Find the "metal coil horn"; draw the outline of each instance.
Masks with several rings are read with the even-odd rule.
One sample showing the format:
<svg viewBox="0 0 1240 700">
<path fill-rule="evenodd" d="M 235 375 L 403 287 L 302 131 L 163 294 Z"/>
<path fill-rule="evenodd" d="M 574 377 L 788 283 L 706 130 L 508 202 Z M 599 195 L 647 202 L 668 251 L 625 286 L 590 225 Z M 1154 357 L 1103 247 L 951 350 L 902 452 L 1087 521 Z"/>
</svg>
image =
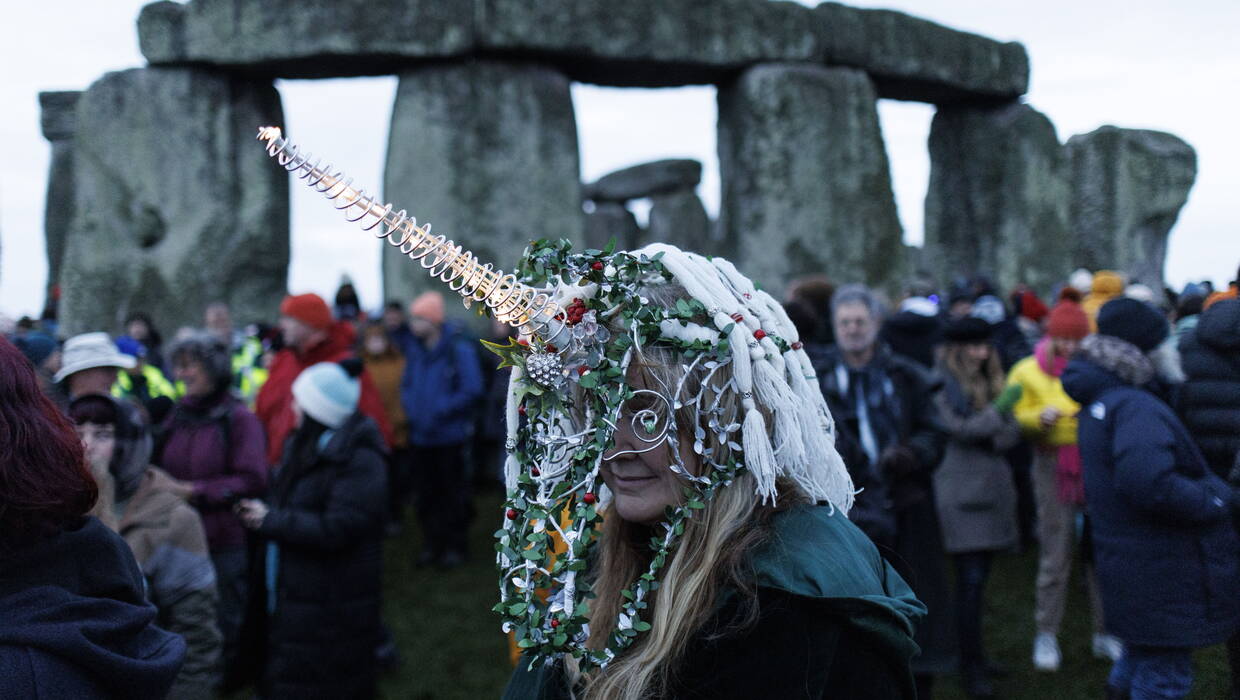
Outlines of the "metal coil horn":
<svg viewBox="0 0 1240 700">
<path fill-rule="evenodd" d="M 466 306 L 476 302 L 483 303 L 495 319 L 551 343 L 566 330 L 566 326 L 554 318 L 562 311 L 548 293 L 521 283 L 515 275 L 495 270 L 492 264 L 482 264 L 473 253 L 441 235 L 432 235 L 430 224 L 418 225 L 417 220 L 403 209 L 396 211 L 391 203 L 380 203 L 377 197 L 353 186 L 353 179 L 318 160 L 284 137 L 279 127 L 268 126 L 259 128 L 257 139 L 265 143 L 266 152 L 288 171 L 322 194 L 351 221 L 397 248 L 462 297 Z"/>
</svg>

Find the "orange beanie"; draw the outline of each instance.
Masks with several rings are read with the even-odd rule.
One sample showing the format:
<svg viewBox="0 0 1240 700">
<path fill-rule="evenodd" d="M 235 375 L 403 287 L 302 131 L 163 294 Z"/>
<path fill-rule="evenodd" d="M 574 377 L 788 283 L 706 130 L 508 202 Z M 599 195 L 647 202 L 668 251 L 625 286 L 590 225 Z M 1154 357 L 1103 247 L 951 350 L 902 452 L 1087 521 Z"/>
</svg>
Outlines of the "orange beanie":
<svg viewBox="0 0 1240 700">
<path fill-rule="evenodd" d="M 331 327 L 333 320 L 331 312 L 325 301 L 317 295 L 312 293 L 297 295 L 290 295 L 285 297 L 280 306 L 280 313 L 285 316 L 296 319 L 315 329 L 325 330 Z"/>
</svg>

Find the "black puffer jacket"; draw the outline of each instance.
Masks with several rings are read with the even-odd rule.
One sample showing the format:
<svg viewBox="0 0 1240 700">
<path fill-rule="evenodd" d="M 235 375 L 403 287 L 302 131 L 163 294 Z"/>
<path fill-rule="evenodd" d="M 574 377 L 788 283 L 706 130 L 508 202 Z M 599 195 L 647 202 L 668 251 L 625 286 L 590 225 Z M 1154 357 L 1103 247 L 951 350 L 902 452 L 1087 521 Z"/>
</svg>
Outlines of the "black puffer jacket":
<svg viewBox="0 0 1240 700">
<path fill-rule="evenodd" d="M 1183 337 L 1180 344 L 1181 360 L 1186 379 L 1178 394 L 1177 412 L 1202 451 L 1211 469 L 1220 476 L 1227 477 L 1240 452 L 1240 300 L 1223 300 L 1212 305 L 1203 313 L 1196 328 Z"/>
<path fill-rule="evenodd" d="M 376 424 L 362 413 L 355 413 L 310 460 L 299 463 L 296 456 L 305 452 L 292 446 L 297 437 L 295 433 L 284 451 L 285 459 L 272 482 L 270 510 L 258 531 L 278 547 L 275 583 L 275 607 L 268 624 L 268 657 L 264 683 L 268 698 L 363 698 L 375 695 L 374 653 L 380 629 L 381 587 L 381 544 L 387 500 L 383 439 Z"/>
</svg>

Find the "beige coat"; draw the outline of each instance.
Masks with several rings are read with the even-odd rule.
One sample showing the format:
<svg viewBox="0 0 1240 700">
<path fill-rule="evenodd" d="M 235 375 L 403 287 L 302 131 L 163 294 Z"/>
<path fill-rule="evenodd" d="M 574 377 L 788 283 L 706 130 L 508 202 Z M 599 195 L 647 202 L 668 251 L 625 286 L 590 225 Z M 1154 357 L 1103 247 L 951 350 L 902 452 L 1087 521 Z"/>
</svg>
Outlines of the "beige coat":
<svg viewBox="0 0 1240 700">
<path fill-rule="evenodd" d="M 1020 440 L 1019 424 L 1009 415 L 1002 415 L 992 406 L 963 415 L 961 409 L 966 404 L 953 378 L 947 378 L 945 387 L 934 399 L 941 424 L 949 436 L 943 459 L 933 478 L 934 491 L 945 551 L 949 553 L 1004 550 L 1015 546 L 1018 540 L 1016 512 L 1016 493 L 1010 468 L 1004 454 Z"/>
</svg>

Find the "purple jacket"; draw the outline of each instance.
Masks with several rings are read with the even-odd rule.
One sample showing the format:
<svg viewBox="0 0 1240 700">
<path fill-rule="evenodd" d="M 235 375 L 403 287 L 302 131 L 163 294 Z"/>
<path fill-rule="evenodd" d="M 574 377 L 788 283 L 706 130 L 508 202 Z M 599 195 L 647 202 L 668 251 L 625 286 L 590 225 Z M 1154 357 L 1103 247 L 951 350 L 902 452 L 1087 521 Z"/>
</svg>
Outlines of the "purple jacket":
<svg viewBox="0 0 1240 700">
<path fill-rule="evenodd" d="M 186 397 L 179 402 L 164 423 L 161 444 L 154 462 L 176 479 L 193 482 L 196 491 L 191 501 L 201 514 L 210 549 L 214 552 L 245 545 L 245 533 L 240 521 L 231 510 L 237 498 L 262 496 L 268 479 L 265 457 L 266 439 L 258 418 L 233 396 L 225 394 L 204 398 Z"/>
</svg>

